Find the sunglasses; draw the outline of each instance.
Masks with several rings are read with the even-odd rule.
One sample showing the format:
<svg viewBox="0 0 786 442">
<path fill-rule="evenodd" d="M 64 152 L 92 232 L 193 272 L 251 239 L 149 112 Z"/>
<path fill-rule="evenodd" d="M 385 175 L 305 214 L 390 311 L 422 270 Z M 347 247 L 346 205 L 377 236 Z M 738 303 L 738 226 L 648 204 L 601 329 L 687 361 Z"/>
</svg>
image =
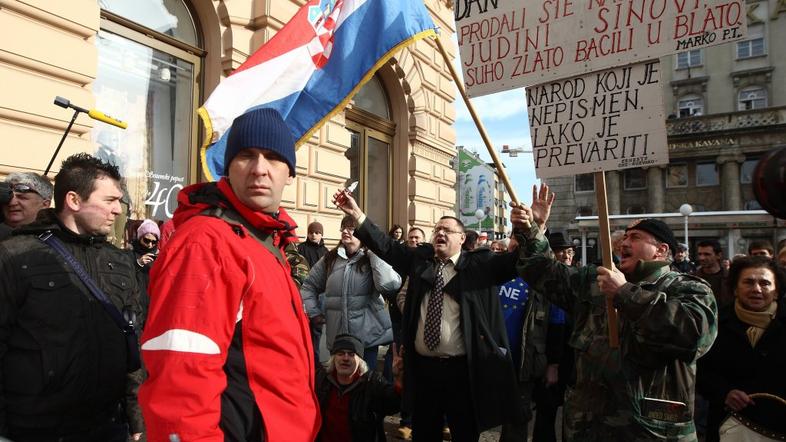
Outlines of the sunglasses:
<svg viewBox="0 0 786 442">
<path fill-rule="evenodd" d="M 16 183 L 11 186 L 13 192 L 18 193 L 33 193 L 41 195 L 37 192 L 37 191 L 30 186 L 26 184 L 20 183 Z"/>
<path fill-rule="evenodd" d="M 145 244 L 154 245 L 156 245 L 159 241 L 155 239 L 152 239 L 142 238 L 140 241 Z"/>
</svg>

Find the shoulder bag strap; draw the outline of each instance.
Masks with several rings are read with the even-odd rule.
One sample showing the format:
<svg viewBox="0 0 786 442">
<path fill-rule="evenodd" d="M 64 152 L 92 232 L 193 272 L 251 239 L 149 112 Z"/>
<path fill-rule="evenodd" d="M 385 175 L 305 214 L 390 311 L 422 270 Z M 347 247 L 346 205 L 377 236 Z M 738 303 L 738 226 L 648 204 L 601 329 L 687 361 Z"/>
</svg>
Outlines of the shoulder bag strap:
<svg viewBox="0 0 786 442">
<path fill-rule="evenodd" d="M 107 313 L 121 330 L 126 333 L 135 333 L 133 321 L 126 321 L 121 313 L 117 308 L 107 297 L 99 287 L 95 283 L 78 260 L 67 250 L 60 240 L 55 237 L 50 230 L 37 237 L 44 243 L 60 254 L 76 273 L 88 290 L 93 296 L 102 306 Z"/>
</svg>

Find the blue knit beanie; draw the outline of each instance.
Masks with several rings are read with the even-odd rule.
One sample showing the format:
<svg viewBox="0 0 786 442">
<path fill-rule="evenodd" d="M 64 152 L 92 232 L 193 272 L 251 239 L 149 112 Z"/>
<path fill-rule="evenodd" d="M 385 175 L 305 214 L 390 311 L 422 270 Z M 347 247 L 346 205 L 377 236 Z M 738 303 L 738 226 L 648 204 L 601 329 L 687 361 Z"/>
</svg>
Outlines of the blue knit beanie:
<svg viewBox="0 0 786 442">
<path fill-rule="evenodd" d="M 235 119 L 229 131 L 224 158 L 224 175 L 228 174 L 229 164 L 238 152 L 246 148 L 257 148 L 271 151 L 280 155 L 289 166 L 290 176 L 295 176 L 296 157 L 295 152 L 295 141 L 289 128 L 280 114 L 277 110 L 268 108 L 260 108 L 249 111 Z"/>
</svg>

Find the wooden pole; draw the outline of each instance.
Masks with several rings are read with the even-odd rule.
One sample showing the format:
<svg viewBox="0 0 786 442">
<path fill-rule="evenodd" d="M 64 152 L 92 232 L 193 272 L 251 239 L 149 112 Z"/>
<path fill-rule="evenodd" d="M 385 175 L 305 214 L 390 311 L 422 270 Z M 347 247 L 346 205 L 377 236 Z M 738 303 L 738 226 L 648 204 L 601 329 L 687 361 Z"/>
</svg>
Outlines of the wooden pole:
<svg viewBox="0 0 786 442">
<path fill-rule="evenodd" d="M 496 167 L 498 174 L 513 202 L 518 204 L 519 200 L 502 163 L 492 145 L 486 131 L 466 93 L 462 82 L 457 74 L 450 58 L 441 42 L 439 37 L 435 37 L 435 41 L 438 49 L 442 55 L 445 62 L 464 102 L 481 136 Z"/>
<path fill-rule="evenodd" d="M 601 245 L 602 259 L 602 266 L 610 270 L 613 266 L 612 249 L 610 234 L 605 177 L 605 172 L 595 172 L 595 190 L 597 198 L 599 227 L 599 241 Z M 608 325 L 609 345 L 612 348 L 619 348 L 618 323 L 617 313 L 610 298 L 606 296 L 607 321 Z"/>
</svg>

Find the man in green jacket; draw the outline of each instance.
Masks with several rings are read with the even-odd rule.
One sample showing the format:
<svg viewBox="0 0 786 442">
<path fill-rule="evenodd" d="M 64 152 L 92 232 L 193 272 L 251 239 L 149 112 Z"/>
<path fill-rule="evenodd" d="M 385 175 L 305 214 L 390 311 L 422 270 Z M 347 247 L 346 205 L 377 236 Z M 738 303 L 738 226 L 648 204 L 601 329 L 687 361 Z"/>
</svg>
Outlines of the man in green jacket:
<svg viewBox="0 0 786 442">
<path fill-rule="evenodd" d="M 525 247 L 527 256 L 521 259 L 518 268 L 521 276 L 558 306 L 568 311 L 575 320 L 575 328 L 569 343 L 575 349 L 577 377 L 575 388 L 568 392 L 564 412 L 566 441 L 641 441 L 648 440 L 695 441 L 696 436 L 692 413 L 697 359 L 709 350 L 717 334 L 717 308 L 710 286 L 700 278 L 669 271 L 670 253 L 676 249 L 676 241 L 669 227 L 657 219 L 645 219 L 634 222 L 627 228 L 622 246 L 619 268 L 588 266 L 578 269 L 556 262 L 543 233 L 555 197 L 543 184 L 539 191 L 534 190 L 532 207 L 523 207 L 532 222 L 530 230 L 517 233 L 519 242 Z M 606 298 L 611 299 L 618 313 L 620 348 L 611 348 L 609 344 L 606 305 Z"/>
</svg>

